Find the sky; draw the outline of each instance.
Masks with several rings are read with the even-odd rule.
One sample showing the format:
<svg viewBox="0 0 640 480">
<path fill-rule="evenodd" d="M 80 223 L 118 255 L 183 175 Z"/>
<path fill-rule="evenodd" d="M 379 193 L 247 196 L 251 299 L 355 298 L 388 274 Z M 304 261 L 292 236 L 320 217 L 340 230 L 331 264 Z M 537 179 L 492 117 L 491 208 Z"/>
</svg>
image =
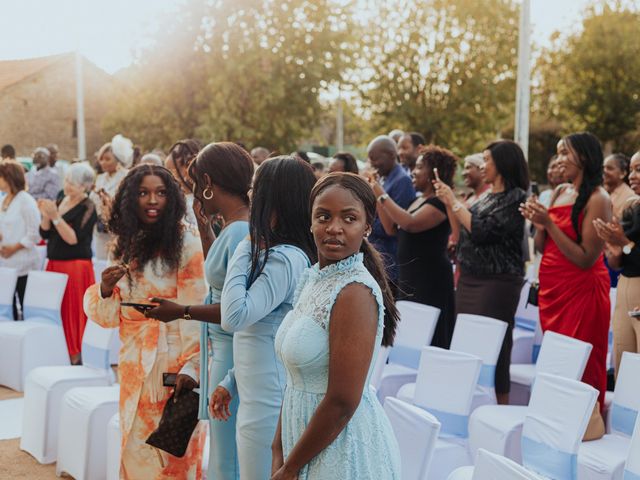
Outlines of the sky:
<svg viewBox="0 0 640 480">
<path fill-rule="evenodd" d="M 154 20 L 162 15 L 180 8 L 182 0 L 0 0 L 2 24 L 0 31 L 0 60 L 5 60 L 36 57 L 78 50 L 95 64 L 109 73 L 113 73 L 133 63 L 135 50 L 141 46 L 157 24 Z M 575 30 L 580 23 L 582 10 L 592 0 L 530 0 L 531 6 L 532 38 L 539 45 L 547 45 L 549 37 L 555 30 Z"/>
</svg>

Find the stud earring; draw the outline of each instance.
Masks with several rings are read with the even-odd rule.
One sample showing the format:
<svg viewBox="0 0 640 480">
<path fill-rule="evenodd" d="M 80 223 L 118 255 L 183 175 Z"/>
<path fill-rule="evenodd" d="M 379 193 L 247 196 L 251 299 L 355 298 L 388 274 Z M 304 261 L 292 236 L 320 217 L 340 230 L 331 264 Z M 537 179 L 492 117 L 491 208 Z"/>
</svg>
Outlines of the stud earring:
<svg viewBox="0 0 640 480">
<path fill-rule="evenodd" d="M 313 227 L 310 227 L 310 232 L 313 233 Z"/>
<path fill-rule="evenodd" d="M 212 190 L 208 187 L 204 189 L 203 194 L 203 198 L 207 200 L 211 200 L 213 198 L 213 194 Z"/>
</svg>

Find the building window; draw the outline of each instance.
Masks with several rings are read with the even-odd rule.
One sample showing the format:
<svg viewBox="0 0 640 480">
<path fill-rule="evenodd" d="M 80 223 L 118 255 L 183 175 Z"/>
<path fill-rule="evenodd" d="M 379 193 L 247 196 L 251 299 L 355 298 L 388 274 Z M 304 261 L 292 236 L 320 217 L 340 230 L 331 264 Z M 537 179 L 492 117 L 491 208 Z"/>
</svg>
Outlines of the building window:
<svg viewBox="0 0 640 480">
<path fill-rule="evenodd" d="M 77 138 L 77 120 L 74 119 L 72 125 L 72 138 Z"/>
</svg>

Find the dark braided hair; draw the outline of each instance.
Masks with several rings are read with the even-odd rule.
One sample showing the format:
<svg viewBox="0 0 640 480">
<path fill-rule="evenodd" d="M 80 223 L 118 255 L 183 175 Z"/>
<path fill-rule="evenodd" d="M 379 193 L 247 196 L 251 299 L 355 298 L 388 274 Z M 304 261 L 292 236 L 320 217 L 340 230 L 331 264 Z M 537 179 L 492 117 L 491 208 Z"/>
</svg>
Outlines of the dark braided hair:
<svg viewBox="0 0 640 480">
<path fill-rule="evenodd" d="M 198 140 L 192 139 L 182 139 L 173 144 L 169 151 L 172 160 L 173 166 L 180 181 L 187 190 L 191 192 L 193 188 L 193 184 L 190 178 L 185 178 L 181 172 L 181 168 L 187 168 L 192 161 L 197 155 L 202 148 L 202 144 Z"/>
<path fill-rule="evenodd" d="M 604 160 L 600 141 L 596 136 L 588 132 L 581 132 L 572 134 L 565 136 L 562 140 L 570 151 L 573 151 L 581 169 L 583 170 L 583 178 L 578 192 L 578 196 L 573 206 L 571 214 L 572 225 L 577 235 L 577 242 L 581 243 L 581 234 L 579 222 L 580 215 L 594 191 L 603 184 L 603 166 Z"/>
<path fill-rule="evenodd" d="M 179 185 L 169 170 L 160 166 L 141 164 L 131 169 L 121 183 L 115 196 L 108 225 L 109 231 L 117 236 L 113 252 L 113 259 L 128 264 L 131 271 L 142 272 L 149 261 L 159 258 L 166 272 L 174 271 L 179 268 L 182 253 L 184 229 L 182 222 L 186 209 L 185 198 Z M 166 187 L 166 205 L 158 221 L 149 225 L 142 222 L 138 216 L 139 189 L 144 177 L 151 175 L 159 177 Z M 127 275 L 131 284 L 131 276 Z"/>
<path fill-rule="evenodd" d="M 399 317 L 382 258 L 378 251 L 364 237 L 359 251 L 363 254 L 363 261 L 365 266 L 379 285 L 383 295 L 384 311 L 384 326 L 382 342 L 382 346 L 392 346 L 394 339 Z M 312 210 L 314 201 L 327 188 L 337 185 L 348 190 L 363 204 L 366 216 L 366 222 L 372 226 L 376 215 L 376 198 L 369 184 L 359 176 L 351 173 L 339 172 L 334 172 L 323 177 L 318 181 L 311 192 L 310 199 L 310 211 Z"/>
<path fill-rule="evenodd" d="M 288 244 L 300 248 L 314 264 L 316 260 L 316 251 L 311 229 L 311 214 L 307 207 L 310 193 L 316 179 L 310 164 L 303 160 L 288 156 L 278 156 L 264 161 L 257 169 L 253 186 L 250 215 L 251 256 L 252 260 L 249 278 L 251 284 L 261 274 L 269 256 L 269 249 L 280 244 Z"/>
</svg>

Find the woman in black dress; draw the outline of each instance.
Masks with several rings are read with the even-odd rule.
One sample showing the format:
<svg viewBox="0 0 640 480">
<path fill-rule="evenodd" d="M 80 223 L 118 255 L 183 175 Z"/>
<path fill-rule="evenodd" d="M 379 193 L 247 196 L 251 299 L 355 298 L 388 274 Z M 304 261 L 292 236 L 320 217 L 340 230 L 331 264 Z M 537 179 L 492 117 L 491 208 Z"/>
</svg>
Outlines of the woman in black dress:
<svg viewBox="0 0 640 480">
<path fill-rule="evenodd" d="M 377 181 L 372 181 L 372 186 L 378 199 L 378 213 L 387 235 L 398 235 L 399 299 L 412 301 L 437 307 L 441 311 L 431 344 L 438 347 L 449 348 L 455 323 L 455 304 L 452 266 L 447 254 L 448 239 L 451 232 L 445 205 L 436 197 L 433 185 L 434 169 L 437 169 L 440 180 L 451 186 L 458 159 L 451 151 L 435 146 L 428 146 L 421 154 L 412 173 L 413 185 L 419 194 L 407 210 L 397 205 L 384 191 Z"/>
</svg>

